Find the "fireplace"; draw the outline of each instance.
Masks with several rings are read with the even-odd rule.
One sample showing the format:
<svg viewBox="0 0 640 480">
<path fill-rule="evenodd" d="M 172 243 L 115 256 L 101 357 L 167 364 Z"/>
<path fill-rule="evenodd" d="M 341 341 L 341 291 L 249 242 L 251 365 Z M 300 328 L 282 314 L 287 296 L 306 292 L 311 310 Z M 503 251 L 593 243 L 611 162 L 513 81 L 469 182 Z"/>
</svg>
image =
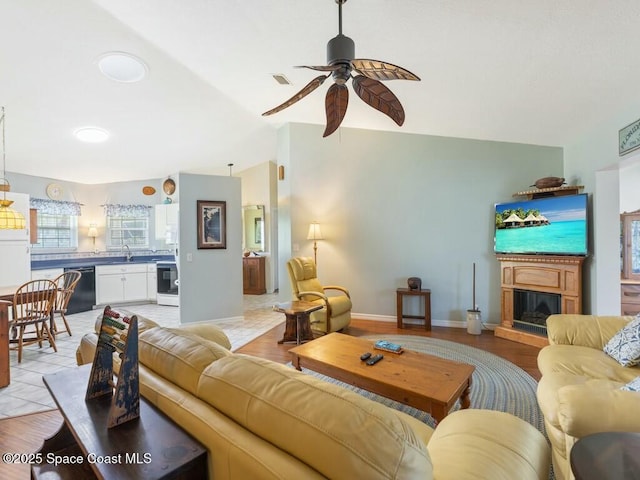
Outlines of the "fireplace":
<svg viewBox="0 0 640 480">
<path fill-rule="evenodd" d="M 496 336 L 531 345 L 541 347 L 548 344 L 546 333 L 546 317 L 552 313 L 575 314 L 582 313 L 582 267 L 585 257 L 579 256 L 523 255 L 498 255 L 497 258 L 500 262 L 501 292 L 501 323 L 495 330 Z"/>
<path fill-rule="evenodd" d="M 553 314 L 561 313 L 561 294 L 541 292 L 529 290 L 514 289 L 513 324 L 513 328 L 541 335 L 546 337 L 546 321 L 547 317 Z"/>
</svg>

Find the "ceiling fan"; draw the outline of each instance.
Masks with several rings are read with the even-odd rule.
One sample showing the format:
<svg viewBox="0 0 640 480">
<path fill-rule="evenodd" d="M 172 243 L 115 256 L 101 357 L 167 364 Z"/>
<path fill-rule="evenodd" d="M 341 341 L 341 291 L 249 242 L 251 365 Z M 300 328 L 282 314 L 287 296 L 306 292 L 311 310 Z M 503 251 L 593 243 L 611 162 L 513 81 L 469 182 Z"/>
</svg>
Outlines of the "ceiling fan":
<svg viewBox="0 0 640 480">
<path fill-rule="evenodd" d="M 301 66 L 296 68 L 306 68 L 330 73 L 316 77 L 291 98 L 280 105 L 262 114 L 264 117 L 281 111 L 297 102 L 318 88 L 329 76 L 333 76 L 334 84 L 328 89 L 325 100 L 325 106 L 327 122 L 323 137 L 331 135 L 340 125 L 346 113 L 349 94 L 345 83 L 351 78 L 354 91 L 364 102 L 388 116 L 399 126 L 403 125 L 405 118 L 405 112 L 399 100 L 381 81 L 398 79 L 420 81 L 420 78 L 403 68 L 383 61 L 368 59 L 355 59 L 355 44 L 352 39 L 342 34 L 342 5 L 348 0 L 335 0 L 338 5 L 339 15 L 339 34 L 327 43 L 327 66 Z M 358 74 L 352 77 L 352 72 Z"/>
</svg>

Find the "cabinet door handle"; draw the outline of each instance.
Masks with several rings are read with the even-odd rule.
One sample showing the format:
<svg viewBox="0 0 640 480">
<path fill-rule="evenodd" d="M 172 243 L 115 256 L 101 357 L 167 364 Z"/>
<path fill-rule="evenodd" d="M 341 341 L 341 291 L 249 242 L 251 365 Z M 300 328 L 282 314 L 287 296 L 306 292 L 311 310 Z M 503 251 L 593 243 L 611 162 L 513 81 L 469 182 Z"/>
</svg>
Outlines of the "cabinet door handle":
<svg viewBox="0 0 640 480">
<path fill-rule="evenodd" d="M 638 297 L 640 296 L 640 292 L 626 292 L 626 291 L 622 293 L 624 294 L 622 295 L 632 297 Z"/>
</svg>

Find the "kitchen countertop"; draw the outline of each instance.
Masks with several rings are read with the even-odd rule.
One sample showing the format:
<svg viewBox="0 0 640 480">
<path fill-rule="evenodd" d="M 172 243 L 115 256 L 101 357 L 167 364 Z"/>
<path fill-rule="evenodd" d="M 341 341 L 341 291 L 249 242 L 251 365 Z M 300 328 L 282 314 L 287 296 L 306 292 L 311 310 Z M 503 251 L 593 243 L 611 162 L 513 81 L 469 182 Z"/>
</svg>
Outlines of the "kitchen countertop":
<svg viewBox="0 0 640 480">
<path fill-rule="evenodd" d="M 42 260 L 31 261 L 31 269 L 35 270 L 55 268 L 70 268 L 85 267 L 101 265 L 128 264 L 154 263 L 158 261 L 175 261 L 174 255 L 133 255 L 132 260 L 127 262 L 125 256 L 110 256 L 106 257 L 92 256 L 82 258 Z"/>
</svg>

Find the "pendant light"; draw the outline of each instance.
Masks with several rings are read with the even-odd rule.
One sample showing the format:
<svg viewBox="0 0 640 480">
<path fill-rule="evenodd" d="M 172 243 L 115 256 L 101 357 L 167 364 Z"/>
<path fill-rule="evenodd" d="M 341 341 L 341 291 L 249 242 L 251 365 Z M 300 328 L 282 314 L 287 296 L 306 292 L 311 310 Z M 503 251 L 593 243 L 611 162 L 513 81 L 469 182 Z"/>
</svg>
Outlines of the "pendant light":
<svg viewBox="0 0 640 480">
<path fill-rule="evenodd" d="M 0 229 L 26 229 L 26 222 L 25 218 L 21 213 L 14 210 L 10 207 L 14 202 L 6 199 L 6 192 L 10 190 L 10 185 L 6 177 L 6 164 L 5 141 L 5 125 L 6 121 L 5 112 L 5 108 L 3 105 L 0 119 L 0 123 L 2 123 L 2 149 L 3 171 L 2 183 L 0 187 L 3 192 L 3 197 L 0 201 Z"/>
</svg>

